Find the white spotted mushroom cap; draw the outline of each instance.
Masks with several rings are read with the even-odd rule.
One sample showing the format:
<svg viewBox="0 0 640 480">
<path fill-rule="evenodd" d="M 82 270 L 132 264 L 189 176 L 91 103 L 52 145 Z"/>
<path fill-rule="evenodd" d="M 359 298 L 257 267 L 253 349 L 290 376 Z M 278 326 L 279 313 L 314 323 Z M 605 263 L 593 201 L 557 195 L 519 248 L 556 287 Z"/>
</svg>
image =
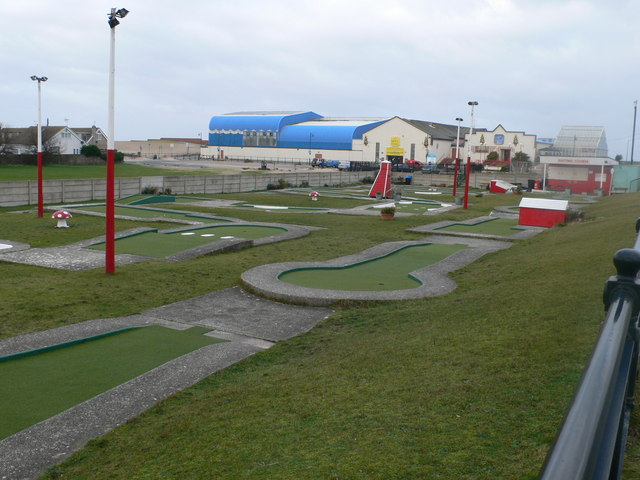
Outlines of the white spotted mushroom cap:
<svg viewBox="0 0 640 480">
<path fill-rule="evenodd" d="M 55 212 L 54 212 L 52 216 L 52 218 L 57 219 L 63 219 L 70 218 L 72 217 L 71 213 L 65 210 L 59 210 Z"/>
</svg>

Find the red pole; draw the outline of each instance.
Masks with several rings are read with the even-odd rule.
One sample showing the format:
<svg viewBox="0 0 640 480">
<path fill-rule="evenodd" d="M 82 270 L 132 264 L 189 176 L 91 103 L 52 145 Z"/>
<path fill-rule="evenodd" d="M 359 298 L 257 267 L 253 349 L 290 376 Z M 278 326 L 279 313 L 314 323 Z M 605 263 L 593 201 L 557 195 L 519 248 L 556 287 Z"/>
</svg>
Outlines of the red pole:
<svg viewBox="0 0 640 480">
<path fill-rule="evenodd" d="M 470 155 L 467 159 L 466 173 L 465 182 L 465 188 L 464 203 L 463 208 L 466 209 L 468 208 L 469 185 L 471 166 L 471 159 Z"/>
<path fill-rule="evenodd" d="M 114 186 L 115 182 L 114 177 L 114 172 L 115 150 L 107 149 L 107 172 L 106 195 L 106 235 L 105 242 L 106 246 L 105 259 L 105 274 L 115 273 L 115 222 L 114 218 L 115 206 L 114 194 L 115 190 Z"/>
<path fill-rule="evenodd" d="M 454 176 L 453 195 L 455 198 L 457 191 L 457 182 L 458 176 L 459 162 L 459 158 L 456 158 L 455 161 Z"/>
<path fill-rule="evenodd" d="M 38 191 L 37 197 L 38 203 L 38 217 L 42 218 L 44 210 L 43 205 L 43 173 L 42 169 L 43 163 L 43 155 L 42 151 L 37 151 L 37 173 L 38 177 L 37 181 Z"/>
</svg>

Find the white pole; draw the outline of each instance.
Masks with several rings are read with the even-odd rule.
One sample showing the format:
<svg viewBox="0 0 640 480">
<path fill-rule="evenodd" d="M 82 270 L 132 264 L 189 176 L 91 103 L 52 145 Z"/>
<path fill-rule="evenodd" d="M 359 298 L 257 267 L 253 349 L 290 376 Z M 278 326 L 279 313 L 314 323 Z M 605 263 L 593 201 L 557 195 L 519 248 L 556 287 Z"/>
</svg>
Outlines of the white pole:
<svg viewBox="0 0 640 480">
<path fill-rule="evenodd" d="M 41 82 L 38 78 L 38 120 L 37 143 L 37 152 L 42 154 L 42 137 L 41 114 Z"/>
<path fill-rule="evenodd" d="M 109 76 L 108 99 L 109 103 L 108 108 L 108 127 L 107 150 L 114 150 L 114 140 L 115 136 L 114 129 L 114 108 L 115 86 L 115 27 L 110 29 L 110 49 L 109 72 Z M 112 7 L 111 12 L 113 18 L 115 15 L 116 9 Z"/>
</svg>

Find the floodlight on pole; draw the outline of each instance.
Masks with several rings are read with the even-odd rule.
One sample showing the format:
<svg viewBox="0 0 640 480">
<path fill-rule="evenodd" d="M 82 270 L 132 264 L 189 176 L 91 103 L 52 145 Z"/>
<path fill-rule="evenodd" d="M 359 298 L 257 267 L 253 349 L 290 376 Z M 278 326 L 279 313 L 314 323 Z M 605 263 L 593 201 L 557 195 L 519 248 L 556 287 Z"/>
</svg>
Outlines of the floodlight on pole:
<svg viewBox="0 0 640 480">
<path fill-rule="evenodd" d="M 114 121 L 115 113 L 114 109 L 115 97 L 115 27 L 120 23 L 117 18 L 123 18 L 130 12 L 125 9 L 118 9 L 112 8 L 108 16 L 108 22 L 110 29 L 109 85 L 108 96 L 108 127 L 107 150 L 107 171 L 106 194 L 106 224 L 105 247 L 105 273 L 115 273 L 115 201 L 114 197 L 115 189 L 115 132 Z"/>
<path fill-rule="evenodd" d="M 457 122 L 456 151 L 455 156 L 454 177 L 453 192 L 454 197 L 456 196 L 457 190 L 458 173 L 459 167 L 459 152 L 460 130 L 460 123 L 464 120 L 459 117 L 455 119 Z"/>
<path fill-rule="evenodd" d="M 469 143 L 467 147 L 467 151 L 468 153 L 466 170 L 465 187 L 465 191 L 463 209 L 468 209 L 469 186 L 471 167 L 471 141 L 473 133 L 474 123 L 474 107 L 478 105 L 478 101 L 469 101 L 468 104 L 471 108 L 471 123 L 469 137 Z"/>
<path fill-rule="evenodd" d="M 38 175 L 37 184 L 37 200 L 38 208 L 37 206 L 38 217 L 43 217 L 44 210 L 43 203 L 43 174 L 42 170 L 43 166 L 42 141 L 41 108 L 41 83 L 47 81 L 48 77 L 45 76 L 39 77 L 33 74 L 30 79 L 38 82 L 38 112 L 37 135 L 37 177 Z"/>
</svg>

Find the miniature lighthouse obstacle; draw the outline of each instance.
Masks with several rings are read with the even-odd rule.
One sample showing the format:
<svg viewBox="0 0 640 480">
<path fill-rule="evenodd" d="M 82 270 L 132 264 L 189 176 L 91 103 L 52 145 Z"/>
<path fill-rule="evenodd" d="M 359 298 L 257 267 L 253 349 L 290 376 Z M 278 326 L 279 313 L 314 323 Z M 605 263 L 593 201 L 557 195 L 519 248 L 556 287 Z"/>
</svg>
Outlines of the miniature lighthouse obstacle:
<svg viewBox="0 0 640 480">
<path fill-rule="evenodd" d="M 371 197 L 377 197 L 380 193 L 383 198 L 389 198 L 392 196 L 391 177 L 391 162 L 387 161 L 382 161 L 380 164 L 380 169 L 370 190 L 368 195 Z"/>
</svg>

